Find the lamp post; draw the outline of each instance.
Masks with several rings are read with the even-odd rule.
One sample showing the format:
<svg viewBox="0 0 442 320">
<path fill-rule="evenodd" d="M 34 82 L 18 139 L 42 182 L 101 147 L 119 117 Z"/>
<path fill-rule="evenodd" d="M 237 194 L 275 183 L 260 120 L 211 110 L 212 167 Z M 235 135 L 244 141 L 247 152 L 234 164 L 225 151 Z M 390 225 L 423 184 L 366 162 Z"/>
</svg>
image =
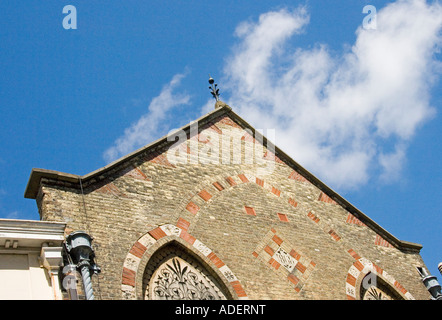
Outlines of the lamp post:
<svg viewBox="0 0 442 320">
<path fill-rule="evenodd" d="M 91 276 L 91 272 L 96 274 L 101 271 L 99 267 L 95 265 L 94 260 L 95 255 L 92 246 L 92 242 L 93 238 L 83 231 L 78 231 L 70 233 L 66 239 L 66 243 L 67 253 L 72 259 L 76 266 L 80 271 L 87 301 L 88 300 L 94 300 L 94 296 L 92 287 Z"/>
<path fill-rule="evenodd" d="M 422 279 L 421 279 L 423 283 L 432 296 L 431 300 L 442 300 L 441 286 L 438 282 L 436 276 L 433 276 L 427 273 L 427 271 L 423 268 L 422 267 L 420 271 L 421 275 Z M 441 264 L 439 264 L 440 268 Z"/>
</svg>

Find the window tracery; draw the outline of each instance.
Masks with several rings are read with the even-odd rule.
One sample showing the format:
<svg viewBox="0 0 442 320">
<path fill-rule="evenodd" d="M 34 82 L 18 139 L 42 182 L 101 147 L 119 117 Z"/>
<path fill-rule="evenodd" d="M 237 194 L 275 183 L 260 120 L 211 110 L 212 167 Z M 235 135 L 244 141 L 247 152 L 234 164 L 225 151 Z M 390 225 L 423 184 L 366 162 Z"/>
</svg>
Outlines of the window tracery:
<svg viewBox="0 0 442 320">
<path fill-rule="evenodd" d="M 227 292 L 216 278 L 193 256 L 177 245 L 171 244 L 158 250 L 152 257 L 146 267 L 143 278 L 144 298 L 158 300 L 221 300 L 230 299 L 229 295 L 223 292 Z"/>
<path fill-rule="evenodd" d="M 363 300 L 403 300 L 403 298 L 380 277 L 376 276 L 371 273 L 368 273 L 362 281 L 362 283 L 360 290 L 360 298 Z M 374 283 L 369 286 L 364 286 L 363 284 L 368 282 L 364 280 L 366 277 L 370 277 L 376 279 Z"/>
</svg>

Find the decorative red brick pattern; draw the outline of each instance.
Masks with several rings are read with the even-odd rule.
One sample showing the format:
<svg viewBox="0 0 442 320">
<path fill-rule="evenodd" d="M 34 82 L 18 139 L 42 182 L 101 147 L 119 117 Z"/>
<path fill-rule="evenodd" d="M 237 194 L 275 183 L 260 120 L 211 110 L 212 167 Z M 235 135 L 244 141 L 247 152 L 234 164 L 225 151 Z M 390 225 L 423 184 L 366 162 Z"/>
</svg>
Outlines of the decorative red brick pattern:
<svg viewBox="0 0 442 320">
<path fill-rule="evenodd" d="M 323 192 L 321 192 L 318 199 L 320 201 L 332 204 L 337 204 L 336 202 Z"/>
<path fill-rule="evenodd" d="M 254 216 L 256 216 L 256 213 L 254 208 L 253 207 L 245 206 L 244 209 L 245 207 L 246 214 Z"/>
<path fill-rule="evenodd" d="M 395 281 L 394 285 L 397 289 L 404 294 L 408 293 L 407 292 L 407 291 L 399 282 Z"/>
<path fill-rule="evenodd" d="M 198 194 L 203 200 L 207 201 L 213 196 L 206 191 L 207 190 L 203 190 L 198 193 Z"/>
<path fill-rule="evenodd" d="M 292 257 L 299 261 L 301 256 L 299 253 L 297 253 L 293 248 L 289 253 Z"/>
<path fill-rule="evenodd" d="M 124 176 L 128 176 L 136 179 L 143 180 L 149 180 L 145 174 L 138 168 L 133 166 L 129 166 L 129 167 L 125 169 L 125 171 Z"/>
<path fill-rule="evenodd" d="M 356 281 L 357 279 L 353 276 L 350 274 L 348 274 L 347 277 L 346 282 L 351 285 L 354 286 L 356 286 Z"/>
<path fill-rule="evenodd" d="M 338 235 L 334 230 L 329 230 L 329 232 L 328 232 L 335 241 L 339 241 L 341 239 Z"/>
<path fill-rule="evenodd" d="M 271 247 L 267 245 L 264 249 L 264 251 L 268 253 L 269 255 L 273 256 L 274 252 L 274 251 Z"/>
<path fill-rule="evenodd" d="M 200 208 L 195 204 L 193 202 L 189 202 L 187 206 L 186 205 L 186 209 L 190 212 L 194 214 L 196 214 Z"/>
<path fill-rule="evenodd" d="M 277 213 L 279 220 L 283 222 L 289 222 L 288 217 L 287 219 L 287 215 L 281 213 Z"/>
<path fill-rule="evenodd" d="M 104 193 L 105 194 L 112 195 L 118 197 L 125 196 L 115 185 L 115 184 L 111 182 L 103 186 L 96 190 L 96 192 Z"/>
<path fill-rule="evenodd" d="M 198 141 L 204 144 L 207 144 L 212 145 L 212 144 L 209 139 L 205 133 L 202 132 L 198 134 Z"/>
<path fill-rule="evenodd" d="M 390 244 L 387 240 L 383 239 L 380 235 L 376 234 L 375 243 L 375 245 L 377 245 L 385 247 L 394 248 L 394 246 Z"/>
<path fill-rule="evenodd" d="M 348 252 L 353 258 L 357 260 L 361 258 L 353 249 L 349 249 Z"/>
<path fill-rule="evenodd" d="M 124 267 L 123 269 L 122 278 L 122 284 L 131 286 L 135 286 L 135 280 L 136 272 L 127 268 Z"/>
<path fill-rule="evenodd" d="M 253 182 L 271 192 L 275 195 L 281 197 L 281 190 L 272 185 L 267 185 L 264 187 L 265 183 L 264 180 L 257 177 L 248 177 L 243 173 L 237 175 L 238 179 L 243 183 Z M 301 258 L 305 263 L 305 258 L 302 258 L 302 256 L 293 249 L 289 254 L 300 264 L 295 268 L 299 274 L 310 273 L 312 269 L 316 266 L 314 262 L 310 260 L 306 262 L 306 264 L 299 262 Z M 278 261 L 273 258 L 275 251 L 269 245 L 261 247 L 262 249 L 253 252 L 253 257 L 258 258 L 261 251 L 266 252 L 273 259 L 269 263 L 275 268 L 279 268 Z M 337 232 L 326 225 L 323 225 L 322 230 L 326 232 L 336 241 L 340 241 L 341 239 Z M 336 204 L 337 203 L 324 193 L 322 191 L 317 200 L 332 204 Z M 194 202 L 190 201 L 186 207 L 186 209 L 194 214 L 196 214 L 200 209 Z M 206 201 L 207 201 L 213 196 L 208 193 L 206 189 L 202 189 L 197 195 Z M 361 221 L 352 215 L 350 213 L 347 218 L 347 223 L 363 225 Z M 247 215 L 256 216 L 257 214 L 254 208 L 250 206 L 244 206 L 244 210 Z M 320 218 L 310 211 L 307 215 L 313 222 L 318 223 L 320 222 Z M 272 240 L 279 246 L 283 240 L 276 235 L 276 230 L 272 228 L 271 230 L 275 235 Z M 284 222 L 289 222 L 287 215 L 282 213 L 277 213 L 278 220 Z M 225 180 L 228 184 L 228 186 L 234 186 L 238 183 L 230 176 L 225 178 Z M 220 183 L 216 181 L 211 184 L 219 191 L 226 190 Z M 288 199 L 288 203 L 294 208 L 298 206 L 298 204 L 294 199 L 289 196 Z M 359 259 L 361 257 L 351 249 L 347 252 L 355 259 Z M 292 172 L 291 179 L 304 180 L 296 172 Z M 386 245 L 387 244 L 380 239 L 376 239 L 377 243 Z M 195 241 L 195 240 L 184 233 L 189 241 Z"/>
<path fill-rule="evenodd" d="M 346 222 L 350 224 L 353 224 L 363 226 L 367 226 L 363 223 L 353 215 L 350 212 L 347 217 L 347 218 Z"/>
<path fill-rule="evenodd" d="M 304 182 L 308 182 L 308 180 L 300 174 L 297 172 L 293 170 L 290 174 L 288 178 L 291 179 L 298 181 Z"/>
<path fill-rule="evenodd" d="M 358 260 L 354 263 L 353 264 L 356 268 L 357 269 L 360 271 L 362 271 L 364 269 L 364 265 Z M 360 259 L 359 257 L 358 259 Z"/>
<path fill-rule="evenodd" d="M 147 248 L 145 246 L 138 242 L 136 242 L 132 247 L 130 251 L 130 253 L 139 258 L 141 258 L 144 253 L 145 252 Z"/>
<path fill-rule="evenodd" d="M 297 207 L 298 204 L 294 199 L 290 198 L 289 197 L 288 203 L 294 207 Z"/>
<path fill-rule="evenodd" d="M 214 182 L 213 185 L 217 190 L 222 191 L 224 188 L 220 183 L 216 182 Z"/>
<path fill-rule="evenodd" d="M 267 160 L 272 160 L 278 163 L 283 164 L 285 163 L 277 156 L 272 152 L 271 152 L 267 150 L 264 155 L 263 158 Z"/>
<path fill-rule="evenodd" d="M 382 278 L 386 283 L 390 284 L 392 289 L 396 289 L 403 294 L 406 299 L 414 300 L 414 297 L 399 283 L 390 275 L 389 275 L 379 266 L 375 264 L 364 258 L 362 258 L 352 249 L 347 250 L 356 260 L 349 269 L 346 280 L 346 293 L 347 299 L 352 300 L 361 299 L 356 289 L 356 284 L 361 282 L 362 280 L 367 274 L 372 273 L 377 276 Z"/>
<path fill-rule="evenodd" d="M 252 253 L 253 256 L 267 263 L 277 272 L 285 277 L 294 288 L 295 292 L 300 292 L 305 283 L 312 272 L 316 265 L 312 260 L 305 256 L 300 254 L 293 248 L 289 250 L 291 252 L 286 251 L 291 245 L 283 242 L 285 241 L 279 236 L 273 227 L 265 236 L 263 240 L 258 245 L 256 249 Z M 286 256 L 287 252 L 293 259 L 289 260 Z"/>
<path fill-rule="evenodd" d="M 217 268 L 219 268 L 223 266 L 224 266 L 224 264 L 215 253 L 211 252 L 207 257 L 214 263 Z"/>
<path fill-rule="evenodd" d="M 243 183 L 249 182 L 249 181 L 245 175 L 243 174 L 239 174 L 238 176 Z"/>
<path fill-rule="evenodd" d="M 302 273 L 304 273 L 306 270 L 307 269 L 306 266 L 305 267 L 302 263 L 298 262 L 295 267 Z"/>
<path fill-rule="evenodd" d="M 289 274 L 287 278 L 288 278 L 288 280 L 292 282 L 295 286 L 298 284 L 299 280 L 299 278 L 298 278 L 294 275 L 293 274 Z"/>
<path fill-rule="evenodd" d="M 180 217 L 177 223 L 177 227 L 178 227 L 182 229 L 187 231 L 190 225 L 190 224 L 191 223 L 186 220 Z"/>
<path fill-rule="evenodd" d="M 231 186 L 235 186 L 236 184 L 236 183 L 233 179 L 232 177 L 227 177 L 226 180 Z"/>
<path fill-rule="evenodd" d="M 157 240 L 163 237 L 167 236 L 167 234 L 159 227 L 156 228 L 148 232 L 155 240 Z"/>
<path fill-rule="evenodd" d="M 221 135 L 222 134 L 222 130 L 217 127 L 216 124 L 215 124 L 211 122 L 208 123 L 208 128 L 216 132 Z"/>
<path fill-rule="evenodd" d="M 278 270 L 279 266 L 280 268 L 280 263 L 275 260 L 276 259 L 271 258 L 270 257 L 269 264 L 277 270 Z"/>
<path fill-rule="evenodd" d="M 153 158 L 146 158 L 146 159 L 148 162 L 157 164 L 162 165 L 166 167 L 175 168 L 175 166 L 168 161 L 166 154 L 162 153 L 160 154 L 155 154 L 154 153 Z"/>
<path fill-rule="evenodd" d="M 310 211 L 307 215 L 310 219 L 317 223 L 321 220 L 315 215 L 311 212 Z"/>
<path fill-rule="evenodd" d="M 272 238 L 273 241 L 279 246 L 281 245 L 283 241 L 279 236 L 275 234 Z"/>
<path fill-rule="evenodd" d="M 241 138 L 241 140 L 249 142 L 251 142 L 255 143 L 256 141 L 256 140 L 252 135 L 247 132 L 245 132 L 245 133 Z"/>
<path fill-rule="evenodd" d="M 272 188 L 271 192 L 275 194 L 275 195 L 279 197 L 281 193 L 282 192 L 278 189 L 272 186 Z"/>
<path fill-rule="evenodd" d="M 218 121 L 218 122 L 235 128 L 242 129 L 242 127 L 240 126 L 235 122 L 227 116 L 225 116 Z"/>
<path fill-rule="evenodd" d="M 231 284 L 234 290 L 238 296 L 238 297 L 242 298 L 247 296 L 240 282 L 238 281 L 232 281 Z"/>
<path fill-rule="evenodd" d="M 136 284 L 136 274 L 137 274 L 140 262 L 147 249 L 153 245 L 152 238 L 156 241 L 168 236 L 178 236 L 192 246 L 196 250 L 200 251 L 200 253 L 207 257 L 231 285 L 234 291 L 240 299 L 247 299 L 247 295 L 244 290 L 240 282 L 233 273 L 215 253 L 201 242 L 196 243 L 196 238 L 189 234 L 187 231 L 189 229 L 190 223 L 186 220 L 180 217 L 177 222 L 177 226 L 169 225 L 163 225 L 151 230 L 136 242 L 135 242 L 130 251 L 129 251 L 123 264 L 121 283 L 122 289 L 126 296 L 136 300 L 136 292 L 135 288 Z M 147 247 L 141 243 L 149 244 Z M 138 261 L 134 259 L 133 256 L 137 257 Z M 144 270 L 140 270 L 140 272 L 144 272 Z"/>
<path fill-rule="evenodd" d="M 193 245 L 196 239 L 196 238 L 191 235 L 185 230 L 183 230 L 180 234 L 180 238 L 181 238 L 191 245 Z"/>
</svg>

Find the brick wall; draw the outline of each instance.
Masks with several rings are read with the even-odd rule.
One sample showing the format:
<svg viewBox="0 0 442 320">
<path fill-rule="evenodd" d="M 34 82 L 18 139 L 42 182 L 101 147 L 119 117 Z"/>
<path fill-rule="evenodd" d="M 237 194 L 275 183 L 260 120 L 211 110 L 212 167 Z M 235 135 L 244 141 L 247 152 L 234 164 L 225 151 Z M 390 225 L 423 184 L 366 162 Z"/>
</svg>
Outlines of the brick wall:
<svg viewBox="0 0 442 320">
<path fill-rule="evenodd" d="M 223 113 L 213 118 L 206 119 L 201 131 L 177 146 L 190 160 L 199 155 L 195 147 L 206 150 L 212 149 L 212 153 L 205 152 L 210 163 L 214 158 L 213 153 L 216 149 L 216 141 L 213 137 L 227 131 L 241 143 L 242 163 L 230 164 L 172 163 L 167 156 L 168 146 L 166 142 L 144 151 L 112 168 L 83 182 L 84 196 L 75 182 L 42 178 L 36 201 L 43 220 L 67 222 L 68 230 L 85 230 L 93 236 L 97 259 L 102 271 L 99 277 L 94 277 L 95 297 L 104 299 L 140 298 L 140 283 L 147 260 L 163 242 L 177 241 L 192 251 L 223 280 L 234 298 L 267 299 L 354 299 L 362 276 L 374 271 L 400 292 L 404 298 L 428 299 L 429 295 L 420 280 L 416 267 L 425 266 L 417 251 L 400 249 L 382 236 L 380 232 L 352 214 L 309 180 L 267 149 L 255 150 L 257 142 L 251 135 L 240 130 L 240 125 Z M 245 157 L 253 151 L 260 152 L 261 163 L 251 163 Z M 166 234 L 164 225 L 176 226 L 177 233 Z M 199 250 L 195 243 L 204 245 L 211 253 Z M 226 267 L 235 278 L 227 278 Z"/>
</svg>

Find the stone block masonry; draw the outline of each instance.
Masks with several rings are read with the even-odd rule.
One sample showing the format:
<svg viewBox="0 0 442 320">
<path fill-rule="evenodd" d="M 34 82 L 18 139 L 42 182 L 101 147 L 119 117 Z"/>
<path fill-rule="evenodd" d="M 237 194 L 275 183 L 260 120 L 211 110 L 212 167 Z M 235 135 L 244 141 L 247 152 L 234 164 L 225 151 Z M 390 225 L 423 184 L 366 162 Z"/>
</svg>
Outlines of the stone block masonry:
<svg viewBox="0 0 442 320">
<path fill-rule="evenodd" d="M 189 131 L 180 148 L 190 161 L 196 143 L 199 148 L 207 148 L 215 134 L 221 141 L 223 133 L 228 131 L 241 145 L 241 163 L 222 164 L 223 153 L 219 152 L 219 163 L 172 163 L 166 155 L 172 142 L 163 139 L 119 161 L 111 166 L 82 178 L 84 194 L 79 191 L 78 177 L 59 173 L 35 172 L 36 183 L 31 178 L 27 193 L 36 200 L 42 220 L 67 222 L 67 231 L 84 230 L 93 236 L 97 262 L 102 270 L 98 284 L 95 276 L 94 285 L 96 299 L 141 299 L 146 296 L 143 290 L 143 277 L 150 258 L 165 245 L 175 243 L 186 250 L 207 269 L 229 298 L 237 299 L 360 299 L 363 280 L 370 273 L 377 275 L 384 285 L 404 299 L 428 299 L 429 295 L 421 282 L 416 268 L 424 266 L 417 246 L 403 244 L 328 188 L 278 149 L 255 148 L 262 139 L 252 135 L 255 130 L 225 105 L 199 120 L 200 129 L 197 136 L 191 136 Z M 257 151 L 261 152 L 258 162 L 249 163 L 245 155 Z M 213 154 L 206 151 L 207 160 L 213 160 Z M 246 133 L 239 129 L 250 129 Z"/>
</svg>

